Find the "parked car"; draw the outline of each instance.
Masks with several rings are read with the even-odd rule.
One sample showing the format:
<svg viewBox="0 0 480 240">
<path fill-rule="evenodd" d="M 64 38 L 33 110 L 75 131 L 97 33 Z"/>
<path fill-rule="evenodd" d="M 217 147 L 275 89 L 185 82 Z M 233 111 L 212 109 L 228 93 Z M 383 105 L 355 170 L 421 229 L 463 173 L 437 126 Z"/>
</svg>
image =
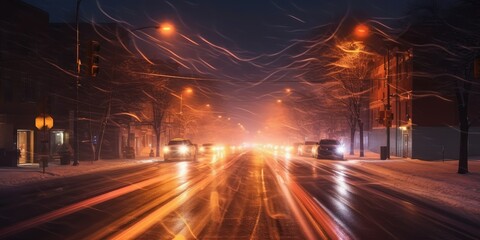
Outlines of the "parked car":
<svg viewBox="0 0 480 240">
<path fill-rule="evenodd" d="M 344 152 L 345 148 L 343 144 L 339 141 L 335 139 L 321 139 L 315 152 L 315 157 L 321 159 L 338 159 L 343 160 L 344 158 Z"/>
<path fill-rule="evenodd" d="M 305 141 L 303 144 L 299 145 L 298 150 L 298 155 L 301 156 L 309 156 L 313 157 L 315 153 L 316 147 L 317 145 L 318 147 L 318 142 L 312 141 Z"/>
<path fill-rule="evenodd" d="M 165 161 L 180 160 L 187 160 L 196 161 L 197 159 L 197 155 L 198 149 L 195 143 L 194 145 L 190 140 L 181 138 L 175 138 L 171 140 L 170 140 L 168 144 L 163 148 L 164 158 Z"/>
</svg>

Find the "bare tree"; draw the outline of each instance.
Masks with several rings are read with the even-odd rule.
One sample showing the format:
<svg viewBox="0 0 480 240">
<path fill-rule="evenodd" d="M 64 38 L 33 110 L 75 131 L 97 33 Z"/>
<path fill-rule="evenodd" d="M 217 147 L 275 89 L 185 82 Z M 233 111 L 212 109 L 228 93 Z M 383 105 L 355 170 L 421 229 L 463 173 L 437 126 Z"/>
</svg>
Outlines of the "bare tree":
<svg viewBox="0 0 480 240">
<path fill-rule="evenodd" d="M 372 58 L 373 54 L 367 52 L 365 45 L 361 42 L 344 40 L 337 43 L 330 53 L 333 61 L 330 65 L 329 63 L 327 76 L 332 77 L 339 85 L 337 93 L 334 97 L 346 107 L 347 111 L 346 117 L 350 127 L 350 154 L 354 155 L 354 141 L 357 124 L 359 129 L 360 157 L 364 157 L 364 146 L 363 137 L 364 123 L 361 114 L 365 107 L 363 107 L 368 99 L 369 93 L 368 77 L 371 69 Z"/>
<path fill-rule="evenodd" d="M 130 102 L 128 111 L 133 113 L 133 115 L 138 116 L 143 125 L 150 125 L 153 129 L 155 134 L 156 144 L 155 149 L 157 158 L 160 154 L 160 139 L 163 121 L 173 97 L 172 92 L 172 82 L 166 75 L 176 71 L 177 65 L 164 61 L 159 61 L 155 64 L 150 64 L 144 63 L 138 60 L 131 60 L 130 62 L 126 63 L 125 72 L 132 80 L 128 85 L 133 86 L 129 90 L 127 99 L 137 99 Z"/>
</svg>

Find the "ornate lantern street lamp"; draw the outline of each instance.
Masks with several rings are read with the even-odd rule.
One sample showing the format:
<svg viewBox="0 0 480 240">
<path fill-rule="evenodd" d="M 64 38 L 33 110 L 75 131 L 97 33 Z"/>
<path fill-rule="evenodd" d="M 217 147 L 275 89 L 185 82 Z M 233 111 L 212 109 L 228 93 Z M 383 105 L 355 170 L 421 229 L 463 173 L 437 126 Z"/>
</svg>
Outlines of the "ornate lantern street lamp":
<svg viewBox="0 0 480 240">
<path fill-rule="evenodd" d="M 48 131 L 52 128 L 53 128 L 54 121 L 52 117 L 49 115 L 44 113 L 42 114 L 41 114 L 35 118 L 35 124 L 36 128 L 40 131 L 43 130 L 42 147 L 40 162 L 43 168 L 43 173 L 45 173 L 45 168 L 48 163 L 49 157 L 48 144 L 49 140 L 47 136 L 47 131 Z"/>
</svg>

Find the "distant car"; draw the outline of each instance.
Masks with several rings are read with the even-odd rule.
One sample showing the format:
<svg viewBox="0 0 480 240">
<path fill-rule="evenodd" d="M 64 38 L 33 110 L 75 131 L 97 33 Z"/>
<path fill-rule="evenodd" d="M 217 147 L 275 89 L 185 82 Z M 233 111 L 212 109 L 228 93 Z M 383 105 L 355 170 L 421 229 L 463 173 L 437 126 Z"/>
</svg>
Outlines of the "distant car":
<svg viewBox="0 0 480 240">
<path fill-rule="evenodd" d="M 299 145 L 297 151 L 298 151 L 298 155 L 303 156 L 308 156 L 313 157 L 315 154 L 316 146 L 318 146 L 318 142 L 312 141 L 305 141 L 303 144 Z"/>
<path fill-rule="evenodd" d="M 164 156 L 164 160 L 166 161 L 179 160 L 187 160 L 196 161 L 197 159 L 197 152 L 198 152 L 196 144 L 193 144 L 190 140 L 181 138 L 175 138 L 171 140 L 170 140 L 168 144 L 163 148 Z"/>
<path fill-rule="evenodd" d="M 205 143 L 200 146 L 199 153 L 202 155 L 210 155 L 215 154 L 216 150 L 216 145 L 212 143 Z"/>
<path fill-rule="evenodd" d="M 299 155 L 299 147 L 303 144 L 299 142 L 296 142 L 292 144 L 292 153 L 296 155 Z"/>
<path fill-rule="evenodd" d="M 315 157 L 321 159 L 338 159 L 343 160 L 344 158 L 344 152 L 345 148 L 341 142 L 335 139 L 321 139 L 319 143 L 318 148 L 317 146 Z"/>
</svg>

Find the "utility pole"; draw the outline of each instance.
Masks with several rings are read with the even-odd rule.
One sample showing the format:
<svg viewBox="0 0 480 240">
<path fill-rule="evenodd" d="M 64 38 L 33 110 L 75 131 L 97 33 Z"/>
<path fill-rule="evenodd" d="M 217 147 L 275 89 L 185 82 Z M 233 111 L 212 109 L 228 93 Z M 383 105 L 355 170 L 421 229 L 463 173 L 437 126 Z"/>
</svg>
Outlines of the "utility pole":
<svg viewBox="0 0 480 240">
<path fill-rule="evenodd" d="M 79 134 L 78 129 L 79 107 L 79 93 L 80 81 L 81 63 L 79 55 L 80 50 L 79 27 L 79 10 L 80 4 L 82 0 L 77 0 L 76 3 L 76 40 L 76 67 L 75 72 L 76 70 L 75 89 L 76 93 L 75 94 L 75 103 L 74 126 L 74 159 L 73 166 L 79 166 L 79 140 L 78 136 Z"/>
<path fill-rule="evenodd" d="M 387 153 L 386 158 L 390 160 L 390 137 L 391 117 L 391 109 L 390 88 L 390 73 L 389 75 L 390 67 L 390 52 L 388 46 L 387 47 L 387 54 L 386 75 L 386 80 L 387 98 L 386 111 L 386 117 L 385 121 L 386 125 L 386 141 Z"/>
</svg>

